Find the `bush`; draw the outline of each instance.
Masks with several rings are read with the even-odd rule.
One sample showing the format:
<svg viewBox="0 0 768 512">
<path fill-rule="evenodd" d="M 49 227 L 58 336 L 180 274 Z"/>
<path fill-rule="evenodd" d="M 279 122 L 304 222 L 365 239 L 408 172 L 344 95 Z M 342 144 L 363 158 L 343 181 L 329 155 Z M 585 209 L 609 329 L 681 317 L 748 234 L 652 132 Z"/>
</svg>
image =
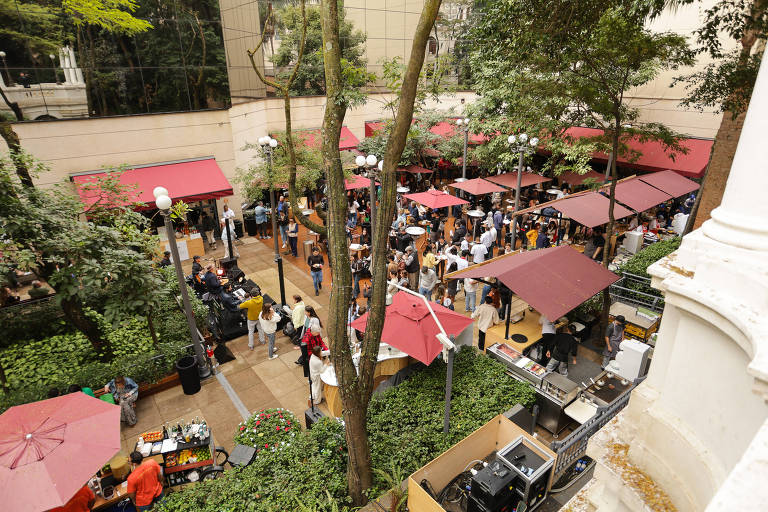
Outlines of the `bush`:
<svg viewBox="0 0 768 512">
<path fill-rule="evenodd" d="M 663 241 L 652 244 L 641 250 L 619 268 L 619 274 L 629 273 L 648 278 L 652 277 L 646 272 L 649 266 L 678 249 L 682 241 L 682 237 L 676 237 L 672 239 Z"/>
<path fill-rule="evenodd" d="M 9 307 L 0 308 L 0 323 L 3 327 L 3 334 L 0 338 L 0 347 L 7 347 L 19 342 L 26 342 L 39 340 L 66 332 L 68 328 L 61 308 L 54 297 L 48 299 L 26 304 L 21 304 Z"/>
<path fill-rule="evenodd" d="M 234 443 L 251 446 L 257 449 L 257 453 L 262 450 L 268 449 L 274 451 L 292 441 L 296 434 L 301 432 L 301 425 L 291 411 L 280 409 L 263 409 L 257 413 L 253 414 L 247 421 L 240 423 L 239 432 L 234 438 Z"/>
</svg>

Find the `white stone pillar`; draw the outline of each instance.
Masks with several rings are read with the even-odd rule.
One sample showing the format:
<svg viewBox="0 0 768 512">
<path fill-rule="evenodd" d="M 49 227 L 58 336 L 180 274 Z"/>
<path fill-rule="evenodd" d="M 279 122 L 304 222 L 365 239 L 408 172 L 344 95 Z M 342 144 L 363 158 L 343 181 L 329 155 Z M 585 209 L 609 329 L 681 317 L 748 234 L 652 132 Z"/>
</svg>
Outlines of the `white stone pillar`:
<svg viewBox="0 0 768 512">
<path fill-rule="evenodd" d="M 85 82 L 83 76 L 82 70 L 78 67 L 76 57 L 74 52 L 72 48 L 68 47 L 70 58 L 71 66 L 75 74 L 73 82 L 80 84 L 84 84 Z"/>
<path fill-rule="evenodd" d="M 768 173 L 765 168 L 768 163 L 768 86 L 768 59 L 764 58 L 760 68 L 733 161 L 721 205 L 712 211 L 711 218 L 703 224 L 703 231 L 706 236 L 727 244 L 752 250 L 768 251 L 768 223 L 764 222 L 768 214 L 768 203 L 763 196 L 768 187 Z"/>
<path fill-rule="evenodd" d="M 72 74 L 71 68 L 69 60 L 69 56 L 68 52 L 65 47 L 59 49 L 59 55 L 61 66 L 64 76 L 64 83 L 68 84 L 72 82 L 71 74 Z"/>
</svg>

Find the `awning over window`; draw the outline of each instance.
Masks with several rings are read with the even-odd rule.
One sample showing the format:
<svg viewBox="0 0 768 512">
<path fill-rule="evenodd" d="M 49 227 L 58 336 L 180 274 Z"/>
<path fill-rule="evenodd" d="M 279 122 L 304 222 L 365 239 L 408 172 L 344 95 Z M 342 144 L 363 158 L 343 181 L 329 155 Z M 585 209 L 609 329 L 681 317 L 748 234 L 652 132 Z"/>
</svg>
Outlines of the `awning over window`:
<svg viewBox="0 0 768 512">
<path fill-rule="evenodd" d="M 486 263 L 473 265 L 464 270 L 450 274 L 450 278 L 474 278 L 495 277 L 531 306 L 552 321 L 556 320 L 619 279 L 616 275 L 599 264 L 568 246 L 559 246 L 550 248 L 511 254 L 491 260 Z"/>
<path fill-rule="evenodd" d="M 321 128 L 306 130 L 299 130 L 295 131 L 296 136 L 305 142 L 306 145 L 313 147 L 320 148 L 322 143 L 321 136 Z M 346 126 L 342 126 L 339 144 L 339 150 L 353 150 L 357 148 L 359 141 L 354 135 Z"/>
<path fill-rule="evenodd" d="M 502 186 L 510 188 L 516 188 L 517 180 L 517 172 L 509 172 L 509 173 L 488 177 L 487 180 Z M 543 183 L 551 180 L 551 179 L 533 173 L 523 172 L 521 180 L 521 188 L 539 183 Z"/>
<path fill-rule="evenodd" d="M 689 150 L 687 154 L 677 153 L 673 155 L 666 151 L 661 143 L 654 141 L 642 142 L 638 140 L 631 140 L 628 145 L 630 150 L 637 151 L 641 155 L 634 161 L 629 161 L 623 157 L 617 158 L 617 163 L 624 167 L 650 172 L 656 172 L 666 170 L 673 170 L 684 176 L 695 178 L 701 178 L 708 163 L 711 150 L 714 141 L 709 139 L 687 138 L 681 141 L 681 145 Z M 577 138 L 601 136 L 604 130 L 582 127 L 572 127 L 565 132 L 569 135 Z M 592 158 L 598 161 L 607 163 L 608 159 L 606 153 L 593 153 Z"/>
<path fill-rule="evenodd" d="M 596 192 L 590 193 L 573 196 L 568 196 L 551 204 L 552 207 L 567 217 L 587 227 L 593 227 L 605 224 L 610 221 L 608 214 L 610 199 Z M 634 214 L 634 213 L 616 202 L 614 206 L 614 219 L 620 219 Z"/>
<path fill-rule="evenodd" d="M 617 183 L 615 191 L 616 200 L 638 212 L 642 212 L 654 207 L 671 199 L 673 197 L 656 188 L 649 185 L 638 178 L 635 178 Z"/>
<path fill-rule="evenodd" d="M 132 167 L 121 174 L 120 181 L 126 185 L 137 185 L 135 201 L 146 203 L 146 208 L 155 208 L 153 191 L 156 186 L 164 186 L 174 201 L 181 200 L 190 202 L 213 199 L 233 195 L 233 188 L 212 156 L 204 159 L 152 164 Z M 96 182 L 106 171 L 99 171 L 91 173 L 75 175 L 70 178 L 77 185 Z M 83 203 L 89 206 L 98 201 L 98 193 L 94 191 L 86 191 L 78 187 L 78 192 Z"/>
<path fill-rule="evenodd" d="M 695 182 L 686 178 L 671 170 L 661 172 L 643 175 L 639 176 L 638 179 L 668 194 L 673 197 L 680 197 L 698 189 L 699 185 Z"/>
</svg>

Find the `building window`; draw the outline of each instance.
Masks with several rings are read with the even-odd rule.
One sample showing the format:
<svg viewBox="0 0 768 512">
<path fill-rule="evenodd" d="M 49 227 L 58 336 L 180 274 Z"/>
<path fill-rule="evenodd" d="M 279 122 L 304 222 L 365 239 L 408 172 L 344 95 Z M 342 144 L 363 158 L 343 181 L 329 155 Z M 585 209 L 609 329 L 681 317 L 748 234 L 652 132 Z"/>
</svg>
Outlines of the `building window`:
<svg viewBox="0 0 768 512">
<path fill-rule="evenodd" d="M 428 48 L 429 54 L 434 55 L 436 55 L 438 47 L 437 42 L 435 38 L 431 36 L 428 41 Z"/>
</svg>

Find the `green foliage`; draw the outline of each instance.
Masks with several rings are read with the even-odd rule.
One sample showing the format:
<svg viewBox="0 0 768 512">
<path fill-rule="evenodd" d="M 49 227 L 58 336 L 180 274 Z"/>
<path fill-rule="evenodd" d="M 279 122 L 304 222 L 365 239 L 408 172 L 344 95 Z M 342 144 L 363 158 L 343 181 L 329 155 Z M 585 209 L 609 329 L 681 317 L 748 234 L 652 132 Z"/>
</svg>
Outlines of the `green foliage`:
<svg viewBox="0 0 768 512">
<path fill-rule="evenodd" d="M 0 353 L 0 361 L 5 371 L 9 386 L 13 388 L 19 388 L 29 385 L 36 387 L 41 387 L 65 386 L 73 369 L 93 359 L 93 355 L 90 344 L 86 337 L 79 333 L 53 336 L 42 340 L 29 342 L 25 344 L 17 344 L 4 349 Z"/>
<path fill-rule="evenodd" d="M 138 3 L 131 0 L 62 0 L 62 6 L 65 14 L 71 18 L 76 26 L 83 25 L 96 26 L 117 34 L 134 35 L 152 29 L 152 24 L 144 20 L 135 18 L 132 14 L 137 10 Z"/>
<path fill-rule="evenodd" d="M 423 163 L 421 153 L 425 148 L 430 147 L 442 139 L 428 130 L 451 115 L 451 111 L 425 110 L 421 112 L 408 131 L 405 146 L 398 166 L 404 166 Z M 364 154 L 385 155 L 387 141 L 393 126 L 393 121 L 389 120 L 384 122 L 383 126 L 372 135 L 361 140 L 356 148 Z"/>
<path fill-rule="evenodd" d="M 678 249 L 682 240 L 680 236 L 673 239 L 657 242 L 646 247 L 633 256 L 618 269 L 618 273 L 622 274 L 627 273 L 647 278 L 651 278 L 647 271 L 648 267 L 654 263 Z M 634 282 L 627 282 L 626 287 L 648 294 L 663 297 L 663 294 L 658 290 L 650 286 Z"/>
<path fill-rule="evenodd" d="M 47 300 L 39 301 L 30 304 L 18 305 L 11 307 L 0 308 L 0 324 L 3 330 L 0 340 L 0 348 L 24 341 L 35 341 L 68 331 L 67 323 L 63 318 L 63 312 L 55 300 L 52 298 Z"/>
<path fill-rule="evenodd" d="M 281 450 L 287 444 L 291 443 L 297 434 L 301 434 L 301 424 L 291 411 L 281 409 L 262 409 L 240 424 L 239 431 L 234 438 L 234 443 L 251 446 L 257 449 L 257 453 L 262 450 L 270 450 L 274 451 Z"/>
</svg>

